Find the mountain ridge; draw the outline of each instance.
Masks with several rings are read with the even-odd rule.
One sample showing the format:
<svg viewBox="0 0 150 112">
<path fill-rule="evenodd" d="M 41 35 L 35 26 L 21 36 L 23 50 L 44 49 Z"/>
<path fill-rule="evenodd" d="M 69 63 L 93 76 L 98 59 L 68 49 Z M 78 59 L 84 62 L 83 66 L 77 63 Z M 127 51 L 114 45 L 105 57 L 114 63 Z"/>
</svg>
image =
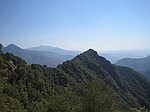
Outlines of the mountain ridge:
<svg viewBox="0 0 150 112">
<path fill-rule="evenodd" d="M 150 49 L 146 50 L 130 50 L 116 51 L 107 51 L 99 52 L 99 54 L 105 57 L 113 63 L 115 64 L 116 62 L 124 58 L 143 58 L 147 56 L 148 55 L 150 55 Z"/>
<path fill-rule="evenodd" d="M 12 44 L 8 45 L 9 46 L 3 48 L 3 52 L 6 52 L 4 53 L 8 52 L 13 53 L 15 55 L 20 57 L 26 61 L 28 62 L 26 63 L 33 64 L 40 64 L 49 66 L 54 67 L 58 66 L 57 65 L 62 63 L 63 61 L 68 60 L 73 58 L 75 56 L 67 55 L 61 55 L 53 52 L 43 51 L 37 51 L 25 50 L 13 44 Z"/>
<path fill-rule="evenodd" d="M 140 103 L 142 103 L 140 100 L 145 99 L 145 96 L 147 97 L 147 100 L 145 103 L 143 102 L 143 105 L 147 105 L 146 103 L 150 102 L 149 96 L 150 94 L 146 92 L 146 93 L 147 94 L 143 95 L 140 93 L 141 95 L 139 99 L 137 99 L 137 97 L 140 91 L 139 90 L 140 87 L 141 89 L 141 91 L 145 91 L 144 87 L 138 83 L 141 79 L 143 81 L 140 83 L 146 84 L 149 89 L 147 90 L 150 90 L 150 86 L 148 82 L 142 74 L 138 73 L 135 71 L 131 69 L 123 67 L 119 67 L 115 65 L 112 65 L 109 61 L 104 58 L 100 56 L 98 56 L 97 52 L 94 51 L 90 49 L 90 50 L 87 51 L 79 55 L 72 60 L 70 61 L 65 62 L 61 65 L 58 66 L 58 68 L 64 71 L 68 74 L 75 78 L 78 81 L 85 81 L 90 79 L 94 79 L 94 77 L 99 77 L 105 81 L 109 86 L 114 87 L 112 88 L 116 91 L 119 91 L 119 93 L 121 96 L 122 97 L 127 97 L 128 101 L 129 104 L 135 104 L 135 106 L 137 102 Z M 71 66 L 72 64 L 73 68 L 72 69 L 68 66 Z M 73 70 L 77 72 L 78 73 L 75 73 L 72 71 Z M 72 70 L 69 70 L 67 68 L 69 67 Z M 131 94 L 128 96 L 126 96 L 126 94 Z M 132 89 L 130 89 L 130 86 L 132 86 Z M 137 87 L 133 87 L 136 85 L 137 85 Z M 127 80 L 131 79 L 130 80 L 130 81 Z M 134 81 L 135 79 L 136 81 L 136 82 Z M 136 99 L 137 101 L 134 100 Z M 148 86 L 147 84 L 148 83 Z M 138 87 L 139 85 L 139 88 Z M 133 96 L 130 96 L 131 95 Z"/>
<path fill-rule="evenodd" d="M 150 110 L 150 82 L 141 74 L 131 69 L 124 67 L 113 65 L 107 60 L 103 57 L 99 56 L 97 52 L 92 49 L 90 49 L 82 53 L 71 60 L 66 61 L 59 65 L 55 68 L 50 68 L 46 66 L 43 66 L 36 64 L 27 65 L 20 57 L 16 57 L 9 53 L 3 54 L 0 59 L 0 81 L 0 91 L 1 89 L 0 95 L 6 95 L 5 99 L 10 97 L 16 100 L 20 104 L 17 104 L 23 106 L 25 110 L 29 111 L 33 110 L 46 112 L 50 111 L 55 112 L 63 112 L 61 111 L 70 112 L 76 112 L 69 109 L 76 109 L 76 111 L 86 112 L 90 111 L 90 110 L 94 112 L 101 111 L 105 112 L 119 110 L 122 112 L 130 111 L 131 112 L 131 108 L 135 108 L 144 107 Z M 3 96 L 0 100 L 4 101 Z M 15 102 L 10 105 L 16 104 Z"/>
<path fill-rule="evenodd" d="M 40 46 L 27 48 L 27 50 L 40 51 L 48 51 L 52 52 L 63 55 L 73 55 L 73 56 L 78 54 L 82 51 L 67 50 L 65 50 L 61 48 L 49 46 L 45 46 L 41 45 Z"/>
<path fill-rule="evenodd" d="M 150 55 L 146 56 L 148 57 L 142 58 L 124 58 L 116 62 L 118 63 L 115 64 L 122 66 L 130 67 L 131 68 L 143 74 L 147 77 L 150 78 L 150 67 L 149 69 L 150 63 Z"/>
</svg>

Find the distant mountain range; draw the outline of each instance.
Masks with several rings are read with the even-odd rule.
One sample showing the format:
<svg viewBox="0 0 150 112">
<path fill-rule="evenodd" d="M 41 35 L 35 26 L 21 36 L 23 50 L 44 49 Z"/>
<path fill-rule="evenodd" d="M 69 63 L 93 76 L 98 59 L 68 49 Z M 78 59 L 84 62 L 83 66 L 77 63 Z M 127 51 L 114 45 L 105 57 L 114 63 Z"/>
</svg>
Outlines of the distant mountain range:
<svg viewBox="0 0 150 112">
<path fill-rule="evenodd" d="M 13 44 L 11 44 L 3 48 L 3 52 L 9 52 L 14 54 L 15 55 L 20 57 L 24 60 L 29 64 L 37 64 L 46 65 L 50 67 L 55 67 L 60 64 L 67 60 L 69 60 L 73 58 L 78 54 L 80 53 L 80 51 L 76 51 L 66 50 L 60 48 L 48 46 L 44 46 L 32 47 L 27 49 L 23 49 Z M 150 63 L 150 56 L 149 56 L 145 58 L 136 59 L 132 59 L 132 57 L 136 58 L 138 58 L 146 55 L 149 54 L 149 50 L 145 51 L 134 51 L 129 53 L 129 51 L 122 52 L 124 51 L 113 52 L 99 53 L 100 55 L 105 57 L 105 58 L 109 60 L 113 63 L 115 63 L 118 65 L 129 67 L 143 74 L 148 77 L 150 77 L 150 67 L 149 69 Z M 131 57 L 131 58 L 120 59 L 123 57 Z"/>
<path fill-rule="evenodd" d="M 125 58 L 118 61 L 117 62 L 116 64 L 122 66 L 130 67 L 131 68 L 145 75 L 145 76 L 150 78 L 150 55 L 144 58 Z"/>
<path fill-rule="evenodd" d="M 45 51 L 52 52 L 63 55 L 73 55 L 74 56 L 82 52 L 80 51 L 79 51 L 65 50 L 57 47 L 47 46 L 41 46 L 43 45 L 35 47 L 27 48 L 27 50 L 40 51 Z"/>
<path fill-rule="evenodd" d="M 115 63 L 119 60 L 123 58 L 143 58 L 149 55 L 150 55 L 150 50 L 125 50 L 123 51 L 111 51 L 99 52 L 100 55 L 105 57 L 105 58 L 109 60 L 113 63 Z"/>
<path fill-rule="evenodd" d="M 77 55 L 77 52 L 64 50 L 62 49 L 52 47 L 40 46 L 41 47 L 28 48 L 31 50 L 23 49 L 13 44 L 11 44 L 3 48 L 3 52 L 9 52 L 14 54 L 15 55 L 20 57 L 24 60 L 29 64 L 37 64 L 46 65 L 51 67 L 55 67 L 59 64 L 60 64 L 66 60 L 70 60 L 71 59 Z"/>
</svg>

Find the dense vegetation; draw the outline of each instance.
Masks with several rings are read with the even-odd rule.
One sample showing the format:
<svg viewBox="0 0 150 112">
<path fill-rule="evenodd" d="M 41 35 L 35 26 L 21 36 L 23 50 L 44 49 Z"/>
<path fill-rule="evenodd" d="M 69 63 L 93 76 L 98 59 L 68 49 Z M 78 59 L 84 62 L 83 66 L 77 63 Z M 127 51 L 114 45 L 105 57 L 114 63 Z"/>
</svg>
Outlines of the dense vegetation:
<svg viewBox="0 0 150 112">
<path fill-rule="evenodd" d="M 60 65 L 56 68 L 50 68 L 45 65 L 43 66 L 35 64 L 29 65 L 24 61 L 20 58 L 13 55 L 9 53 L 4 54 L 2 53 L 0 57 L 0 111 L 5 112 L 42 112 L 121 112 L 130 112 L 145 106 L 146 108 L 150 109 L 150 85 L 144 77 L 138 73 L 130 69 L 111 65 L 111 63 L 104 58 L 99 56 L 96 52 L 91 49 L 79 55 L 75 58 L 73 60 L 67 61 Z"/>
</svg>

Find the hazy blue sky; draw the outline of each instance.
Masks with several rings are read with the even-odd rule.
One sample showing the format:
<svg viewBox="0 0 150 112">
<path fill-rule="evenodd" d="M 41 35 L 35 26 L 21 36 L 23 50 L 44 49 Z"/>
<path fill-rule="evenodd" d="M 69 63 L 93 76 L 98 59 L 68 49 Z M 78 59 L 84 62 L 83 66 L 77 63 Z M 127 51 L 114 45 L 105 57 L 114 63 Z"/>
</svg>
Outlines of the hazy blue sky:
<svg viewBox="0 0 150 112">
<path fill-rule="evenodd" d="M 23 48 L 34 46 L 43 45 L 60 47 L 66 49 L 86 50 L 91 47 L 97 50 L 111 50 L 146 49 L 150 49 L 150 0 L 0 0 L 0 42 L 5 46 L 13 42 Z"/>
</svg>

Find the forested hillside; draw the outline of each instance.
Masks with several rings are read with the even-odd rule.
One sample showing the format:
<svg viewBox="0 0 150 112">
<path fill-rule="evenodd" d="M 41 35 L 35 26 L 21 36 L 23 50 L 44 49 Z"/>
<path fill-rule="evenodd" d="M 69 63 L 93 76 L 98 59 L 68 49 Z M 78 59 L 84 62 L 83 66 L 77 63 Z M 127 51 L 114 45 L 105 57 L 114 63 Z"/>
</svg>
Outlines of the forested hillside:
<svg viewBox="0 0 150 112">
<path fill-rule="evenodd" d="M 145 107 L 150 110 L 150 83 L 140 74 L 130 69 L 113 65 L 108 61 L 104 58 L 99 56 L 94 50 L 90 49 L 71 60 L 67 61 L 60 65 L 56 68 L 50 68 L 45 65 L 43 66 L 37 64 L 27 65 L 25 61 L 20 58 L 13 55 L 14 54 L 6 53 L 7 54 L 2 53 L 0 57 L 0 111 L 5 112 L 54 112 L 121 112 L 131 112 L 141 107 Z"/>
</svg>

